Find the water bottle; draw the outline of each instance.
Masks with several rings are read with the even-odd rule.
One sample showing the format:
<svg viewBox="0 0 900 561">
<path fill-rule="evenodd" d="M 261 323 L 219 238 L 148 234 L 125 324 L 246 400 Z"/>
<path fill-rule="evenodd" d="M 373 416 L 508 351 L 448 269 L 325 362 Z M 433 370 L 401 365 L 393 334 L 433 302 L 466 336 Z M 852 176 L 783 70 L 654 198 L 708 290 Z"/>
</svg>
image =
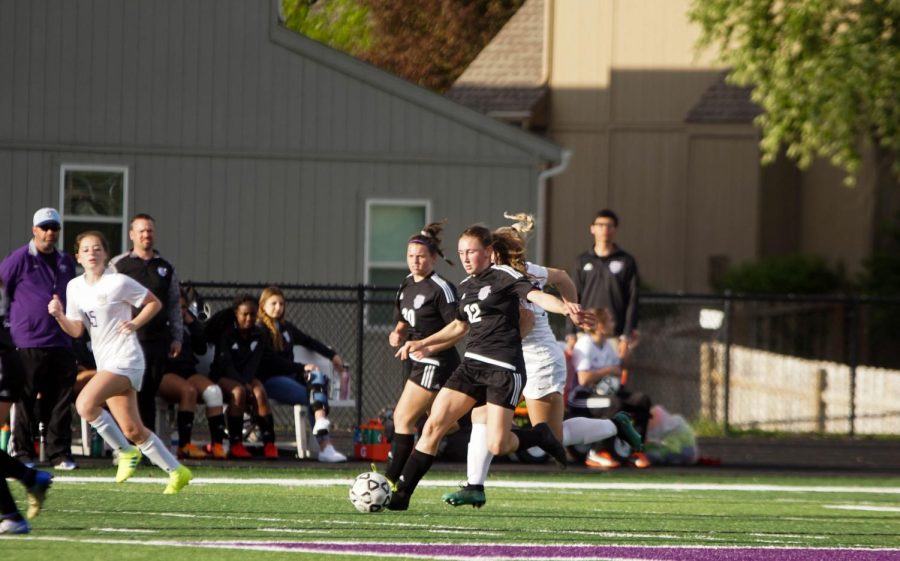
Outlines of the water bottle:
<svg viewBox="0 0 900 561">
<path fill-rule="evenodd" d="M 350 392 L 351 378 L 349 368 L 345 366 L 342 370 L 340 374 L 339 399 L 346 400 L 350 398 Z"/>
<path fill-rule="evenodd" d="M 103 456 L 104 441 L 97 431 L 91 426 L 90 447 L 90 453 L 91 457 L 99 458 Z"/>
<path fill-rule="evenodd" d="M 4 424 L 0 429 L 0 450 L 7 451 L 10 438 L 10 428 L 8 424 Z"/>
<path fill-rule="evenodd" d="M 342 377 L 340 373 L 335 372 L 329 380 L 329 401 L 335 401 L 339 400 L 341 395 L 343 391 L 342 384 Z"/>
<path fill-rule="evenodd" d="M 46 427 L 43 422 L 39 422 L 38 431 L 39 429 L 39 461 L 44 464 L 47 460 L 46 445 Z"/>
</svg>

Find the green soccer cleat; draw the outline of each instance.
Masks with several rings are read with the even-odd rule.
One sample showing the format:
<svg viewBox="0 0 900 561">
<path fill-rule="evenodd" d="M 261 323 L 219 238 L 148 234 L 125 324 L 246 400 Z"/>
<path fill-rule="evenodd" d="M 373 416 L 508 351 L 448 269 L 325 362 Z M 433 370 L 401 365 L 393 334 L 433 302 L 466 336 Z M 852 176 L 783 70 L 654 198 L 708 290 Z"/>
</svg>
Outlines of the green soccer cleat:
<svg viewBox="0 0 900 561">
<path fill-rule="evenodd" d="M 169 474 L 169 482 L 164 491 L 164 494 L 176 494 L 187 485 L 193 478 L 192 472 L 188 468 L 181 464 L 177 469 Z"/>
<path fill-rule="evenodd" d="M 643 444 L 641 436 L 635 428 L 631 417 L 627 412 L 621 411 L 613 416 L 611 420 L 615 425 L 617 429 L 617 436 L 629 444 L 632 448 L 634 452 L 639 452 L 643 450 Z"/>
<path fill-rule="evenodd" d="M 46 497 L 47 492 L 52 483 L 53 476 L 50 473 L 42 471 L 38 471 L 35 476 L 35 483 L 26 489 L 28 507 L 26 516 L 30 519 L 35 518 L 40 512 Z"/>
<path fill-rule="evenodd" d="M 124 451 L 120 451 L 118 455 L 118 465 L 116 477 L 116 483 L 123 483 L 133 476 L 141 461 L 142 455 L 138 448 L 134 448 L 134 450 L 129 452 Z"/>
<path fill-rule="evenodd" d="M 475 508 L 481 508 L 486 502 L 486 496 L 484 490 L 468 485 L 455 492 L 443 494 L 442 499 L 444 502 L 453 506 L 471 505 Z"/>
</svg>

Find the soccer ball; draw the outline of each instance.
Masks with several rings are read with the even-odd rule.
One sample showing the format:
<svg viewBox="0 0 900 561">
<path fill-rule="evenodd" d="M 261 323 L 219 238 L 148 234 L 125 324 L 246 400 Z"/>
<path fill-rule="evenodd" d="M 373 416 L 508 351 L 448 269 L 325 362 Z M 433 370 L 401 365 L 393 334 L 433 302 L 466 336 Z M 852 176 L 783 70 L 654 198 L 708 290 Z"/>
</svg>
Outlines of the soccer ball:
<svg viewBox="0 0 900 561">
<path fill-rule="evenodd" d="M 391 499 L 391 491 L 389 482 L 384 476 L 376 472 L 366 472 L 357 476 L 349 491 L 349 498 L 351 502 L 358 511 L 365 513 L 372 513 L 382 511 Z"/>
</svg>

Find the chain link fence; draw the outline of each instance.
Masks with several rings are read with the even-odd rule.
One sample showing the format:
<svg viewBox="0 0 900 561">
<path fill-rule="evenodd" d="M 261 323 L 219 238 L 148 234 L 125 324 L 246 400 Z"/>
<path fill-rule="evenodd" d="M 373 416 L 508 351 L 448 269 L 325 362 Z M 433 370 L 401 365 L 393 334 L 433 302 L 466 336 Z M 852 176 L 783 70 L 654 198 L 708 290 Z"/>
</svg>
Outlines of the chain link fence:
<svg viewBox="0 0 900 561">
<path fill-rule="evenodd" d="M 900 299 L 874 299 L 839 297 L 768 296 L 764 297 L 642 294 L 641 304 L 640 341 L 629 364 L 629 384 L 649 394 L 656 402 L 696 423 L 723 432 L 759 430 L 794 433 L 876 434 L 900 434 L 900 406 L 894 397 L 900 394 L 900 348 L 897 344 Z"/>
<path fill-rule="evenodd" d="M 797 433 L 900 434 L 900 350 L 896 333 L 900 333 L 900 299 L 824 298 L 644 294 L 641 299 L 640 340 L 627 366 L 630 386 L 694 423 L 721 432 L 759 430 Z M 333 347 L 350 364 L 353 407 L 332 409 L 334 428 L 348 430 L 394 405 L 405 382 L 405 374 L 386 338 L 394 323 L 392 318 L 395 289 L 360 286 L 284 286 L 287 319 L 312 336 Z M 265 286 L 212 283 L 190 283 L 214 311 L 230 306 L 236 294 L 249 293 L 256 298 Z M 562 340 L 562 321 L 553 326 Z M 279 424 L 290 425 L 291 419 L 276 419 Z"/>
</svg>

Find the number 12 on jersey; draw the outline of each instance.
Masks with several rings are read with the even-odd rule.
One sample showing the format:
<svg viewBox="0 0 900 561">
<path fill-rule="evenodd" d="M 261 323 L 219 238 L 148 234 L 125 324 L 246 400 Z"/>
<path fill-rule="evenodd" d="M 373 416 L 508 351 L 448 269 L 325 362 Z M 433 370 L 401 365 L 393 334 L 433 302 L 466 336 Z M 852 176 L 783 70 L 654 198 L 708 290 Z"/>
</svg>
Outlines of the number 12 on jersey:
<svg viewBox="0 0 900 561">
<path fill-rule="evenodd" d="M 468 304 L 462 308 L 467 315 L 470 324 L 477 323 L 481 321 L 481 311 L 479 306 L 477 303 Z"/>
</svg>

